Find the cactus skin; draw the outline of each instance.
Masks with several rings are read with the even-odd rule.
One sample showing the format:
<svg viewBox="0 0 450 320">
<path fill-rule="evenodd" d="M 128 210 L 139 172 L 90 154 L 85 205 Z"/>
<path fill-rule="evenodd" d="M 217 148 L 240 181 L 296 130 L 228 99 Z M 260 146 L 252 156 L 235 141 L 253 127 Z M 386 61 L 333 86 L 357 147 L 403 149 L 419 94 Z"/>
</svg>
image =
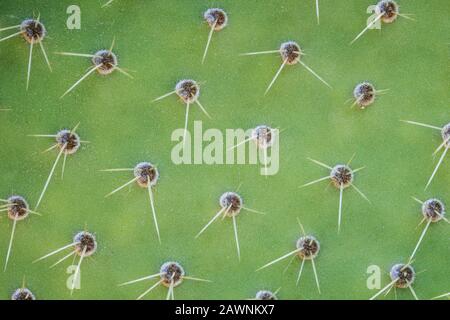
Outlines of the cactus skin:
<svg viewBox="0 0 450 320">
<path fill-rule="evenodd" d="M 447 157 L 427 192 L 422 191 L 434 165 L 430 156 L 442 139 L 437 132 L 400 123 L 402 118 L 443 125 L 450 120 L 448 105 L 448 61 L 446 0 L 399 0 L 402 12 L 416 13 L 417 23 L 401 18 L 377 31 L 370 31 L 350 47 L 348 43 L 366 25 L 366 8 L 375 1 L 320 1 L 320 27 L 316 22 L 314 2 L 293 0 L 273 1 L 221 1 L 213 3 L 229 13 L 228 27 L 214 34 L 204 66 L 201 60 L 209 29 L 201 16 L 211 1 L 135 1 L 117 0 L 102 10 L 100 1 L 76 0 L 82 11 L 82 30 L 65 29 L 66 9 L 73 1 L 4 0 L 0 2 L 0 27 L 13 25 L 39 11 L 49 36 L 44 40 L 54 72 L 50 74 L 40 51 L 35 49 L 29 91 L 25 93 L 28 45 L 19 37 L 0 43 L 0 105 L 13 111 L 1 112 L 0 198 L 19 193 L 27 198 L 33 208 L 56 153 L 39 153 L 49 146 L 49 141 L 27 138 L 27 134 L 52 132 L 81 123 L 77 133 L 90 143 L 68 158 L 63 181 L 58 170 L 39 209 L 43 216 L 18 222 L 13 250 L 7 272 L 0 274 L 0 299 L 9 299 L 25 275 L 27 287 L 40 299 L 133 299 L 149 286 L 149 282 L 118 289 L 117 284 L 157 270 L 163 261 L 178 260 L 190 275 L 212 279 L 213 283 L 186 282 L 175 289 L 175 297 L 189 299 L 246 299 L 262 288 L 281 288 L 278 299 L 367 299 L 376 292 L 366 288 L 367 266 L 375 264 L 388 271 L 396 261 L 406 261 L 419 236 L 420 207 L 410 198 L 411 194 L 423 199 L 438 197 L 449 205 L 450 162 Z M 204 128 L 251 128 L 260 123 L 287 129 L 280 138 L 280 173 L 266 179 L 255 166 L 175 166 L 170 159 L 172 130 L 182 127 L 185 108 L 172 97 L 152 105 L 149 101 L 172 89 L 175 82 L 186 77 L 207 81 L 200 99 L 214 119 L 207 119 L 198 108 L 191 108 L 189 128 L 195 118 L 203 121 Z M 414 262 L 415 271 L 428 270 L 418 275 L 413 288 L 422 299 L 450 291 L 450 281 L 445 266 L 449 266 L 448 226 L 443 222 L 431 226 Z M 30 264 L 35 259 L 69 240 L 86 225 L 97 235 L 98 249 L 93 260 L 85 259 L 82 268 L 82 288 L 70 296 L 64 264 L 50 270 L 45 263 Z M 318 169 L 305 158 L 309 156 L 330 164 L 344 163 L 356 152 L 352 165 L 368 167 L 354 178 L 373 203 L 369 205 L 350 189 L 345 191 L 344 214 L 340 236 L 336 234 L 338 190 L 318 185 L 302 190 L 298 186 L 317 177 Z M 296 260 L 284 275 L 282 263 L 255 274 L 256 267 L 292 249 L 301 233 L 295 222 L 297 215 L 310 232 L 321 239 L 321 254 L 316 261 L 323 295 L 318 295 L 311 272 L 304 272 L 300 288 L 294 285 L 299 266 Z M 128 175 L 102 173 L 102 168 L 130 166 L 146 159 L 158 164 L 161 178 L 154 192 L 163 244 L 158 245 L 145 190 L 133 185 L 131 193 L 125 190 L 108 199 L 103 197 Z M 264 216 L 239 215 L 241 262 L 236 259 L 232 223 L 214 223 L 202 238 L 194 241 L 195 234 L 217 209 L 217 196 L 243 183 L 239 191 L 250 206 L 268 213 Z M 105 77 L 93 74 L 69 96 L 58 99 L 91 63 L 89 59 L 56 56 L 55 51 L 92 52 L 109 47 L 114 36 L 120 66 L 134 70 L 134 81 L 116 73 Z M 238 53 L 274 49 L 285 40 L 296 40 L 308 55 L 302 58 L 334 87 L 331 91 L 300 66 L 287 66 L 267 96 L 263 92 L 280 64 L 280 56 L 238 57 Z M 391 89 L 366 110 L 350 109 L 343 103 L 352 96 L 354 85 L 367 79 L 380 89 Z M 3 217 L 0 221 L 0 258 L 4 259 L 12 223 Z M 160 286 L 148 298 L 164 299 L 168 291 Z M 412 299 L 408 290 L 397 290 L 400 299 Z M 390 277 L 382 272 L 382 286 Z"/>
</svg>

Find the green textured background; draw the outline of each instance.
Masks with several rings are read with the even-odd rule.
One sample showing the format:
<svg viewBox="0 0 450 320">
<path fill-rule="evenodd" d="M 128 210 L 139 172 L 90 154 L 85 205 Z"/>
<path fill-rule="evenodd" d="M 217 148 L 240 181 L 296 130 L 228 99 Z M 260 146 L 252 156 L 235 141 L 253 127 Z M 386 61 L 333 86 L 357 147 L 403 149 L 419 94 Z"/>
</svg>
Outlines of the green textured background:
<svg viewBox="0 0 450 320">
<path fill-rule="evenodd" d="M 437 131 L 403 124 L 399 119 L 409 119 L 442 126 L 450 120 L 448 86 L 448 0 L 399 1 L 402 12 L 415 14 L 416 22 L 402 19 L 366 34 L 352 46 L 348 44 L 365 25 L 367 7 L 372 1 L 320 0 L 321 24 L 316 23 L 314 1 L 180 1 L 116 0 L 109 8 L 101 9 L 102 1 L 40 1 L 2 0 L 0 4 L 0 27 L 13 25 L 39 11 L 50 36 L 44 41 L 54 70 L 51 74 L 36 46 L 29 92 L 25 91 L 28 45 L 19 37 L 0 43 L 0 105 L 14 110 L 0 113 L 0 195 L 21 194 L 34 206 L 57 152 L 41 153 L 53 141 L 26 136 L 35 133 L 52 133 L 81 121 L 78 133 L 91 142 L 68 160 L 63 181 L 58 170 L 39 209 L 43 214 L 18 223 L 14 246 L 8 271 L 0 273 L 0 298 L 7 300 L 25 275 L 27 284 L 39 299 L 134 299 L 155 281 L 119 288 L 116 284 L 157 272 L 163 261 L 177 259 L 190 275 L 210 279 L 213 283 L 187 282 L 174 290 L 176 299 L 251 298 L 258 289 L 280 289 L 280 299 L 367 299 L 376 292 L 366 289 L 366 268 L 375 263 L 387 272 L 393 263 L 407 260 L 419 236 L 420 207 L 409 196 L 414 195 L 424 200 L 434 195 L 449 203 L 450 159 L 446 159 L 428 191 L 422 191 L 436 163 L 431 154 L 442 141 Z M 204 82 L 200 100 L 214 118 L 210 121 L 196 108 L 191 108 L 190 127 L 194 119 L 203 120 L 204 128 L 250 128 L 262 123 L 282 128 L 279 174 L 266 178 L 259 174 L 259 167 L 249 165 L 197 166 L 175 166 L 170 159 L 172 130 L 183 126 L 184 107 L 172 97 L 151 105 L 150 100 L 171 90 L 177 81 L 187 76 Z M 413 265 L 419 273 L 414 287 L 420 298 L 428 298 L 449 291 L 449 226 L 442 222 L 431 226 Z M 67 243 L 85 225 L 98 236 L 99 251 L 82 265 L 82 288 L 71 296 L 65 285 L 69 261 L 53 269 L 47 269 L 57 257 L 33 265 L 31 261 Z M 353 167 L 367 166 L 354 180 L 373 203 L 367 203 L 354 190 L 345 190 L 342 233 L 337 235 L 338 192 L 324 183 L 300 190 L 300 185 L 328 173 L 305 159 L 309 156 L 330 164 L 345 162 L 356 152 Z M 311 265 L 306 263 L 300 287 L 295 287 L 298 261 L 283 275 L 287 261 L 257 273 L 254 269 L 293 249 L 299 233 L 296 217 L 321 241 L 322 250 L 316 261 L 323 295 L 316 292 Z M 104 200 L 104 195 L 131 178 L 128 173 L 102 173 L 98 169 L 133 166 L 144 159 L 158 164 L 161 175 L 155 197 L 163 245 L 157 243 L 145 189 L 134 186 Z M 120 66 L 136 71 L 132 81 L 117 72 L 108 77 L 92 76 L 61 101 L 59 97 L 91 65 L 88 59 L 53 55 L 54 51 L 90 52 L 109 47 L 114 36 Z M 242 183 L 240 191 L 248 207 L 267 212 L 266 216 L 243 214 L 238 217 L 242 262 L 237 261 L 231 220 L 218 221 L 198 240 L 193 237 L 218 209 L 218 196 Z M 300 66 L 286 67 L 267 97 L 262 94 L 281 62 L 278 55 L 239 57 L 238 53 L 275 49 L 285 40 L 297 40 L 307 54 L 303 60 L 334 87 L 331 91 Z M 363 80 L 371 80 L 378 89 L 392 89 L 366 111 L 351 109 L 343 103 L 351 96 L 354 85 Z M 209 30 L 201 18 L 204 9 L 219 6 L 229 12 L 229 27 L 214 35 L 205 66 L 200 63 Z M 82 16 L 82 30 L 66 30 L 66 7 L 78 3 Z M 12 223 L 3 213 L 0 222 L 0 258 L 4 261 Z M 153 299 L 165 298 L 167 289 L 159 287 L 147 297 Z M 411 299 L 410 290 L 397 290 L 400 298 Z M 382 283 L 387 284 L 390 278 L 384 273 Z"/>
</svg>

